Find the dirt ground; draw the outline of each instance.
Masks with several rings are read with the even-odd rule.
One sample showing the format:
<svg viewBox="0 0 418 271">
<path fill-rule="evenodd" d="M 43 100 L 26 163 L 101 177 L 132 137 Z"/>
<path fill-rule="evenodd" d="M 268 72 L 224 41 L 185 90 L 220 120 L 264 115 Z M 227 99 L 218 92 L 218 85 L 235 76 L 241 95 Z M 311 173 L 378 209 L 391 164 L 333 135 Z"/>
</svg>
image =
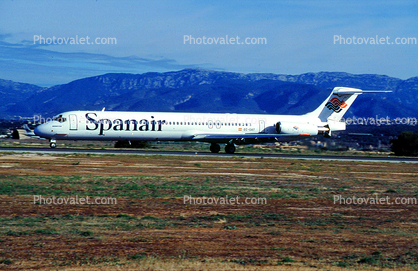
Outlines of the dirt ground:
<svg viewBox="0 0 418 271">
<path fill-rule="evenodd" d="M 343 268 L 358 269 L 389 269 L 418 270 L 418 204 L 418 165 L 405 163 L 369 163 L 251 158 L 239 158 L 108 155 L 45 155 L 8 153 L 0 155 L 0 268 L 9 270 L 38 269 L 110 270 L 115 269 L 175 269 L 206 270 L 221 269 L 236 270 L 319 269 L 338 270 Z M 90 204 L 82 203 L 88 198 Z"/>
</svg>

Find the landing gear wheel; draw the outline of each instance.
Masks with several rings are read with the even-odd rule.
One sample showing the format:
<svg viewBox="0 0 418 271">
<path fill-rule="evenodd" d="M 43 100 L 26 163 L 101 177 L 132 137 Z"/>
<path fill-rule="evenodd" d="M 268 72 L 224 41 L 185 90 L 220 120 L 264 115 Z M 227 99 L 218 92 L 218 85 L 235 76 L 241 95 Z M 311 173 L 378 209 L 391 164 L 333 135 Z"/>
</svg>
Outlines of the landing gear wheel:
<svg viewBox="0 0 418 271">
<path fill-rule="evenodd" d="M 233 144 L 227 144 L 225 147 L 225 152 L 229 154 L 233 154 L 235 151 L 235 145 Z"/>
<path fill-rule="evenodd" d="M 50 145 L 51 148 L 56 148 L 56 143 L 55 142 L 51 142 Z"/>
<path fill-rule="evenodd" d="M 218 144 L 214 143 L 212 143 L 210 147 L 210 151 L 213 153 L 219 153 L 220 149 L 220 146 Z"/>
</svg>

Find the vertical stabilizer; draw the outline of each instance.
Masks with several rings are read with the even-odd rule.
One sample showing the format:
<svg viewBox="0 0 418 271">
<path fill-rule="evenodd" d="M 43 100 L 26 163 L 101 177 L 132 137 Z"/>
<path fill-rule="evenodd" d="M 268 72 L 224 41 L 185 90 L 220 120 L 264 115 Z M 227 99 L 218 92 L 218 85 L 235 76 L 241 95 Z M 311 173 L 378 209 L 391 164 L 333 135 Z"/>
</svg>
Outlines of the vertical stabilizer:
<svg viewBox="0 0 418 271">
<path fill-rule="evenodd" d="M 335 87 L 330 95 L 317 109 L 312 112 L 307 114 L 309 116 L 313 116 L 319 118 L 322 122 L 326 122 L 331 121 L 336 122 L 340 121 L 343 116 L 347 111 L 359 94 L 363 94 L 363 91 L 359 89 L 343 87 Z"/>
</svg>

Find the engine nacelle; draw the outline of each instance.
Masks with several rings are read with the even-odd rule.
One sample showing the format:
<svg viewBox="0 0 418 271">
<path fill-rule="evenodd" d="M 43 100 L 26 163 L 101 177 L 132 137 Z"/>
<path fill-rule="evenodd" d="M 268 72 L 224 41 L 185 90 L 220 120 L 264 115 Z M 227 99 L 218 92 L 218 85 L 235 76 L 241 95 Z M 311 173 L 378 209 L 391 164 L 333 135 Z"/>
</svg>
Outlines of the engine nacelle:
<svg viewBox="0 0 418 271">
<path fill-rule="evenodd" d="M 278 134 L 308 134 L 312 136 L 314 135 L 318 135 L 318 129 L 317 125 L 313 124 L 304 123 L 284 122 L 277 122 L 276 126 L 276 130 Z"/>
</svg>

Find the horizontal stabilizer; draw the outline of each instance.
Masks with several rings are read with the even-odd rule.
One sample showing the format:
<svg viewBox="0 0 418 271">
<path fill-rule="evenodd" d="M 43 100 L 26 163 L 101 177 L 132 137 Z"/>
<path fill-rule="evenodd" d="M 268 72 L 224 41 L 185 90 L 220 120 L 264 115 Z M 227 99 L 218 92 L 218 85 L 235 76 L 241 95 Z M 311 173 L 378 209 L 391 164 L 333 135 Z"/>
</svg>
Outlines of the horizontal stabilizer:
<svg viewBox="0 0 418 271">
<path fill-rule="evenodd" d="M 384 91 L 378 90 L 363 90 L 363 93 L 390 93 L 394 91 L 388 90 Z"/>
</svg>

